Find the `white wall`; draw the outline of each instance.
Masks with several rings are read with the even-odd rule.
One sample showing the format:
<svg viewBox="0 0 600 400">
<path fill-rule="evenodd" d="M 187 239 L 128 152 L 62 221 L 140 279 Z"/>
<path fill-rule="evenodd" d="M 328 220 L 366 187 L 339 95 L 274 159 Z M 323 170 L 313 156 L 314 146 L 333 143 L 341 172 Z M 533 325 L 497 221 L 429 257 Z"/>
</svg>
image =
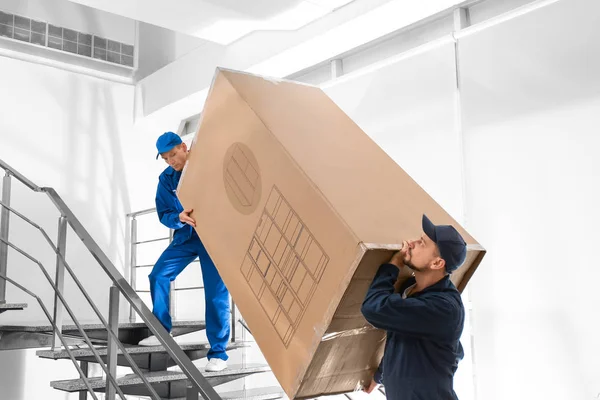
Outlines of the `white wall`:
<svg viewBox="0 0 600 400">
<path fill-rule="evenodd" d="M 101 80 L 61 70 L 7 58 L 0 58 L 0 69 L 3 73 L 0 127 L 0 158 L 39 185 L 54 187 L 120 271 L 124 271 L 125 245 L 126 235 L 125 214 L 130 211 L 129 186 L 125 172 L 126 166 L 125 159 L 138 150 L 129 140 L 133 138 L 133 87 Z M 40 369 L 52 369 L 52 373 L 66 379 L 77 377 L 76 371 L 68 361 L 63 363 L 35 359 L 29 351 L 0 352 L 0 368 L 11 372 L 0 373 L 1 398 L 14 400 L 26 400 L 35 398 L 64 399 L 66 395 L 49 389 L 49 375 L 28 372 Z M 103 313 L 107 314 L 109 279 L 70 229 L 67 247 L 67 260 Z M 45 195 L 31 193 L 13 179 L 12 206 L 45 228 L 52 239 L 56 238 L 58 211 Z M 12 215 L 11 219 L 10 240 L 29 252 L 43 263 L 50 275 L 54 276 L 55 258 L 39 233 Z M 23 284 L 38 294 L 52 311 L 52 293 L 37 266 L 13 251 L 9 251 L 8 276 Z M 33 301 L 8 284 L 8 301 L 21 301 L 29 303 L 29 308 L 21 312 L 8 312 L 0 315 L 0 324 L 36 323 L 45 320 L 41 308 Z M 80 295 L 76 294 L 72 281 L 68 277 L 64 296 L 70 301 L 76 315 L 84 321 L 93 321 L 91 310 Z M 27 376 L 15 380 L 14 372 L 24 373 L 27 367 Z M 126 318 L 124 301 L 121 300 L 122 319 Z"/>
<path fill-rule="evenodd" d="M 150 75 L 181 57 L 191 52 L 204 44 L 204 40 L 177 32 L 161 27 L 142 22 L 139 22 L 139 50 L 138 54 L 139 60 L 139 68 L 136 74 L 136 78 L 140 80 Z"/>
<path fill-rule="evenodd" d="M 595 227 L 600 222 L 598 181 L 600 170 L 598 157 L 600 116 L 600 20 L 600 3 L 593 0 L 562 0 L 488 27 L 476 26 L 459 35 L 462 121 L 461 140 L 451 133 L 458 127 L 452 117 L 451 88 L 442 48 L 436 48 L 380 68 L 372 68 L 363 76 L 351 76 L 324 86 L 333 99 L 445 208 L 462 223 L 488 251 L 468 287 L 473 307 L 474 364 L 477 400 L 532 399 L 594 399 L 600 392 L 600 346 L 597 339 L 600 317 L 596 309 L 600 299 L 595 283 L 600 277 L 594 258 L 600 235 Z M 454 180 L 460 173 L 461 151 L 464 155 L 464 179 Z M 434 166 L 440 161 L 449 160 L 449 169 Z M 464 364 L 460 364 L 456 382 L 458 386 Z M 464 198 L 459 186 L 466 185 Z M 461 399 L 470 397 L 457 390 Z"/>
<path fill-rule="evenodd" d="M 45 21 L 49 23 L 83 32 L 97 35 L 102 37 L 132 45 L 135 43 L 135 20 L 88 7 L 66 0 L 1 0 L 0 5 L 0 10 L 30 18 Z"/>
<path fill-rule="evenodd" d="M 167 30 L 161 27 L 141 22 L 139 24 L 139 33 L 138 58 L 139 62 L 136 74 L 137 79 L 142 79 L 168 64 L 174 60 L 174 53 L 173 44 L 175 32 Z"/>
<path fill-rule="evenodd" d="M 471 285 L 474 310 L 474 328 L 478 399 L 493 400 L 516 399 L 595 399 L 600 392 L 600 345 L 598 341 L 600 295 L 596 283 L 600 278 L 600 270 L 595 259 L 600 235 L 596 227 L 600 222 L 599 161 L 597 151 L 600 146 L 600 43 L 600 4 L 593 0 L 571 0 L 559 2 L 518 18 L 460 39 L 467 199 L 467 226 L 489 251 Z"/>
</svg>

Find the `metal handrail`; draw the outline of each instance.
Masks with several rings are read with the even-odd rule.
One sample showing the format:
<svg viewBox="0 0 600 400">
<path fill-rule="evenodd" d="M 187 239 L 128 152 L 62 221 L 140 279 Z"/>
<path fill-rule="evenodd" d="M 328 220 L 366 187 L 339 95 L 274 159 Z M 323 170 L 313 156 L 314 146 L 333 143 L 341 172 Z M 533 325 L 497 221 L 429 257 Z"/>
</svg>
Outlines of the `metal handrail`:
<svg viewBox="0 0 600 400">
<path fill-rule="evenodd" d="M 135 217 L 153 213 L 156 212 L 156 208 L 148 208 L 150 209 L 146 209 L 126 214 L 127 217 Z"/>
<path fill-rule="evenodd" d="M 160 241 L 170 240 L 172 238 L 168 237 L 161 237 L 159 238 L 152 239 L 141 241 L 134 242 L 132 243 L 136 245 L 141 244 L 145 244 L 152 243 Z"/>
<path fill-rule="evenodd" d="M 1 168 L 5 171 L 7 171 L 18 180 L 24 184 L 26 186 L 32 190 L 36 192 L 42 192 L 42 188 L 38 186 L 32 182 L 13 168 L 8 165 L 4 161 L 0 160 L 0 168 Z"/>
<path fill-rule="evenodd" d="M 93 345 L 87 334 L 85 332 L 61 293 L 51 279 L 42 264 L 23 250 L 9 242 L 1 238 L 0 237 L 0 242 L 4 243 L 38 265 L 58 296 L 61 302 L 73 320 L 73 321 L 84 340 L 89 347 L 97 361 L 107 375 L 107 379 L 114 385 L 122 400 L 126 400 L 115 379 L 104 364 L 99 354 Z M 160 396 L 154 399 L 160 400 Z M 106 324 L 103 325 L 108 329 Z M 63 342 L 61 343 L 65 344 L 67 343 Z"/>
<path fill-rule="evenodd" d="M 172 229 L 169 229 L 170 234 L 168 238 L 158 238 L 141 241 L 137 241 L 137 217 L 139 216 L 157 213 L 157 208 L 149 208 L 146 209 L 130 213 L 126 215 L 131 221 L 130 252 L 130 284 L 137 293 L 147 293 L 151 291 L 147 290 L 137 290 L 137 274 L 136 269 L 142 267 L 152 267 L 154 264 L 146 265 L 137 265 L 137 246 L 141 244 L 145 244 L 165 240 L 172 240 L 174 232 Z M 231 329 L 231 341 L 236 342 L 236 327 L 235 323 L 236 319 L 236 307 L 233 298 L 231 300 L 231 318 L 232 322 Z M 186 290 L 199 289 L 204 290 L 204 286 L 192 288 L 176 288 L 173 281 L 171 284 L 171 291 L 176 292 Z M 171 301 L 170 308 L 171 316 L 175 312 L 174 301 L 175 296 L 171 295 L 170 299 Z M 135 313 L 132 306 L 130 309 L 130 322 L 135 322 Z"/>
<path fill-rule="evenodd" d="M 33 191 L 46 193 L 76 234 L 112 281 L 126 300 L 140 316 L 150 330 L 164 347 L 166 351 L 187 377 L 194 388 L 207 400 L 221 399 L 219 395 L 175 341 L 168 333 L 114 265 L 67 205 L 54 189 L 47 187 L 40 187 L 34 184 L 0 159 L 0 167 L 9 173 Z M 68 272 L 75 278 L 71 271 Z M 81 288 L 86 295 L 85 289 Z"/>
<path fill-rule="evenodd" d="M 36 299 L 53 328 L 54 333 L 59 337 L 62 343 L 66 343 L 61 331 L 57 327 L 49 313 L 47 309 L 40 298 L 32 292 L 24 287 L 13 280 L 1 274 L 0 275 L 0 279 L 7 281 L 15 286 L 24 292 Z M 85 385 L 88 390 L 92 395 L 94 399 L 99 400 L 92 388 L 86 375 L 82 370 L 77 361 L 70 350 L 69 346 L 65 345 L 65 349 L 67 352 L 70 359 L 78 371 Z"/>
<path fill-rule="evenodd" d="M 20 213 L 0 201 L 0 206 L 6 208 L 36 228 L 41 232 L 63 264 L 90 305 L 104 327 L 108 332 L 111 337 L 123 352 L 127 360 L 134 371 L 142 380 L 145 383 L 155 400 L 160 400 L 160 398 L 154 390 L 130 355 L 126 351 L 124 347 L 120 342 L 117 335 L 109 328 L 108 324 L 95 304 L 87 293 L 69 265 L 60 253 L 45 231 Z M 23 250 L 8 241 L 4 239 L 0 238 L 0 242 L 5 244 L 21 254 L 39 266 L 48 281 L 61 302 L 73 320 L 74 323 L 89 347 L 97 361 L 101 366 L 109 379 L 123 399 L 126 400 L 119 388 L 114 377 L 109 372 L 91 341 L 83 329 L 55 283 L 54 283 L 41 262 L 36 259 Z"/>
</svg>

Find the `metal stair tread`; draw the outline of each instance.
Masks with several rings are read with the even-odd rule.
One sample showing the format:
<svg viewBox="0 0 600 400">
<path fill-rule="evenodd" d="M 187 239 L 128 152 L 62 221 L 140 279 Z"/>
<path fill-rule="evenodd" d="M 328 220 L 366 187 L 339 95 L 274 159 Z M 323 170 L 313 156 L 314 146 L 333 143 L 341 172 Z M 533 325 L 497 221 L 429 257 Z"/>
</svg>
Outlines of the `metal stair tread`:
<svg viewBox="0 0 600 400">
<path fill-rule="evenodd" d="M 166 349 L 162 346 L 147 346 L 125 345 L 129 354 L 138 354 L 165 353 Z M 38 357 L 57 360 L 58 359 L 68 359 L 69 357 L 67 350 L 63 349 L 57 352 L 50 350 L 40 350 L 35 353 Z M 206 343 L 197 343 L 183 344 L 179 345 L 183 351 L 188 351 L 201 350 L 210 348 L 210 344 L 205 342 Z M 91 349 L 86 347 L 87 348 L 70 349 L 74 357 L 90 357 L 94 355 Z M 235 342 L 228 344 L 227 351 L 249 346 L 251 342 Z M 107 355 L 107 347 L 95 347 L 99 355 L 103 356 Z M 121 350 L 117 349 L 118 354 L 124 354 Z"/>
<path fill-rule="evenodd" d="M 224 400 L 272 400 L 281 398 L 286 396 L 285 393 L 281 387 L 274 386 L 270 387 L 254 388 L 249 389 L 232 391 L 219 393 L 220 397 Z M 170 400 L 186 400 L 186 397 L 178 397 Z"/>
<path fill-rule="evenodd" d="M 207 378 L 213 377 L 233 375 L 248 373 L 254 373 L 271 371 L 268 365 L 260 364 L 249 364 L 245 366 L 239 365 L 232 365 L 223 371 L 215 372 L 206 372 L 204 368 L 199 368 L 200 372 Z M 144 375 L 150 383 L 156 383 L 174 381 L 187 380 L 186 376 L 183 372 L 166 370 L 168 371 L 145 372 Z M 50 382 L 51 387 L 60 390 L 71 392 L 86 390 L 86 386 L 82 379 L 73 379 L 71 380 L 62 380 Z M 130 374 L 117 378 L 118 386 L 126 386 L 143 384 L 142 379 L 135 374 Z M 100 376 L 96 378 L 88 378 L 92 389 L 101 389 L 106 387 L 106 380 Z"/>
<path fill-rule="evenodd" d="M 38 332 L 51 332 L 53 329 L 51 325 L 0 325 L 0 331 Z M 173 321 L 173 328 L 193 328 L 197 327 L 201 329 L 205 328 L 205 321 Z M 136 329 L 145 328 L 148 326 L 143 322 L 137 322 L 133 323 L 123 322 L 119 324 L 119 329 Z M 106 328 L 100 323 L 94 324 L 80 324 L 84 330 L 101 330 Z M 65 324 L 62 328 L 62 332 L 69 331 L 76 331 L 77 329 L 76 325 L 72 324 Z"/>
<path fill-rule="evenodd" d="M 27 308 L 28 304 L 26 303 L 0 303 L 0 310 L 21 310 L 25 308 Z"/>
</svg>

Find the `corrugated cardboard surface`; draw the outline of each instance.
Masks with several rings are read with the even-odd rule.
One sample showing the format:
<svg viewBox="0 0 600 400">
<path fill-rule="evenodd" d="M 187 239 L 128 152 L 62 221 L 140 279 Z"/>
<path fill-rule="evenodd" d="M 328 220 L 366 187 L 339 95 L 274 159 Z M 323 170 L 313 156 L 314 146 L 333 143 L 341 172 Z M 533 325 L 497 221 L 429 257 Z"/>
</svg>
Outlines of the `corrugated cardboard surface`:
<svg viewBox="0 0 600 400">
<path fill-rule="evenodd" d="M 203 116 L 202 125 L 194 144 L 178 193 L 185 207 L 194 209 L 193 216 L 197 222 L 197 230 L 262 351 L 283 388 L 293 396 L 334 311 L 352 275 L 348 268 L 357 258 L 358 240 L 306 177 L 280 144 L 251 109 L 236 93 L 222 74 L 216 79 Z"/>
<path fill-rule="evenodd" d="M 342 393 L 361 389 L 364 385 L 368 385 L 383 354 L 385 339 L 385 332 L 377 329 L 371 328 L 349 334 L 323 340 L 320 344 L 299 390 L 296 398 L 313 398 L 323 395 Z"/>
<path fill-rule="evenodd" d="M 389 250 L 368 250 L 364 248 L 364 253 L 327 329 L 311 363 L 296 397 L 315 397 L 325 394 L 341 393 L 359 389 L 364 385 L 368 385 L 375 369 L 376 369 L 383 353 L 385 338 L 385 332 L 375 329 L 369 325 L 362 315 L 360 310 L 366 293 L 375 273 L 381 264 L 388 260 L 394 252 Z"/>
<path fill-rule="evenodd" d="M 444 210 L 389 156 L 319 88 L 285 81 L 275 82 L 253 75 L 223 71 L 224 75 L 243 99 L 247 102 L 299 166 L 362 242 L 383 244 L 398 243 L 407 238 L 421 235 L 421 214 L 425 213 L 437 224 L 453 224 L 469 244 L 477 242 Z"/>
<path fill-rule="evenodd" d="M 277 378 L 289 397 L 304 397 L 355 390 L 371 375 L 381 358 L 383 332 L 371 329 L 360 313 L 360 306 L 377 267 L 389 258 L 402 240 L 421 236 L 421 213 L 426 212 L 435 223 L 453 223 L 473 248 L 466 264 L 456 276 L 463 287 L 484 253 L 476 242 L 318 88 L 286 82 L 277 82 L 242 73 L 218 70 L 216 74 L 178 191 L 183 207 L 192 208 L 198 232 Z"/>
</svg>

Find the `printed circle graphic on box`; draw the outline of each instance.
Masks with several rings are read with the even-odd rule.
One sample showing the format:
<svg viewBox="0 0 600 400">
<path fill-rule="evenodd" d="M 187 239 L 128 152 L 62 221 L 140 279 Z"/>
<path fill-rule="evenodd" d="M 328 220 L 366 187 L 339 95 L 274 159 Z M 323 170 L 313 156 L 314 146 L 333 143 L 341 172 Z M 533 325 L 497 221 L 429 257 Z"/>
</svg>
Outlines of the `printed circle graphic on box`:
<svg viewBox="0 0 600 400">
<path fill-rule="evenodd" d="M 238 142 L 230 146 L 225 155 L 223 169 L 224 183 L 226 192 L 231 203 L 240 213 L 247 215 L 255 211 L 260 200 L 261 192 L 261 180 L 259 167 L 256 158 L 248 146 L 242 143 Z"/>
</svg>

